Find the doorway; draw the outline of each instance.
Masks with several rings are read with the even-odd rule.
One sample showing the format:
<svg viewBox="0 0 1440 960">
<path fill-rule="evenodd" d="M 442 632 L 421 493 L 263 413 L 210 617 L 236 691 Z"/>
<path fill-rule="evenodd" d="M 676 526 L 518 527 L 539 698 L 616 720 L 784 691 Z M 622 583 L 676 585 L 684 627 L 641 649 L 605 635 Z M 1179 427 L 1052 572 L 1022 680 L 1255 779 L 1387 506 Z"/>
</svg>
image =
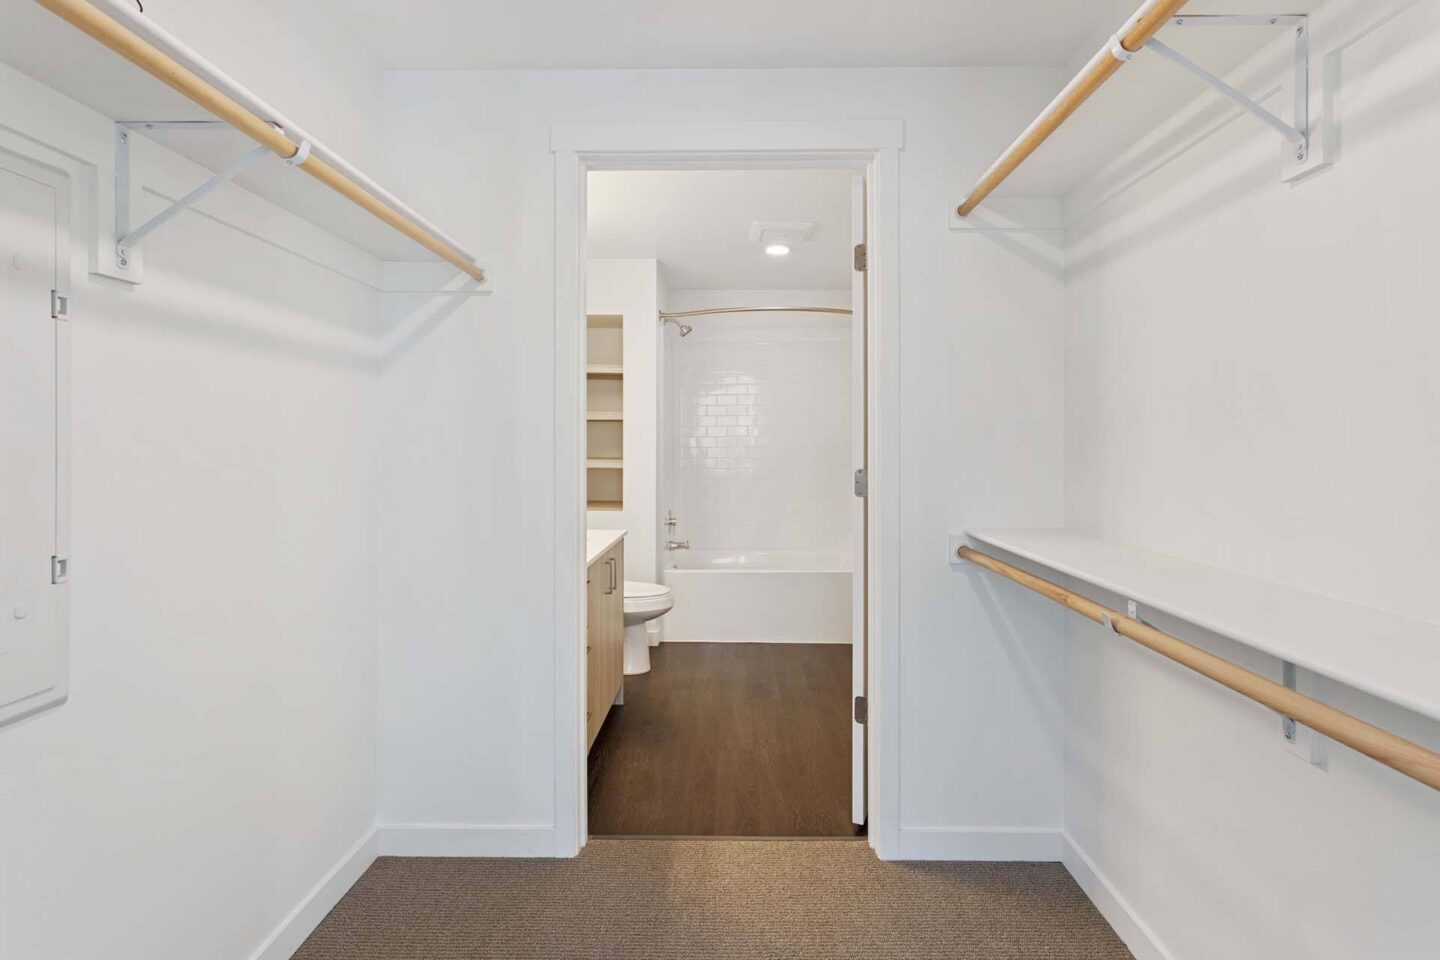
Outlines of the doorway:
<svg viewBox="0 0 1440 960">
<path fill-rule="evenodd" d="M 574 275 L 560 277 L 558 317 L 562 341 L 574 334 L 575 355 L 557 358 L 557 432 L 567 403 L 560 370 L 573 377 L 575 424 L 562 434 L 557 479 L 573 454 L 577 545 L 586 529 L 622 528 L 625 578 L 642 577 L 674 595 L 673 609 L 653 624 L 648 670 L 627 675 L 604 721 L 578 739 L 572 768 L 578 843 L 587 835 L 854 836 L 874 817 L 883 748 L 874 738 L 881 711 L 870 688 L 885 642 L 866 643 L 882 616 L 875 562 L 882 554 L 882 515 L 865 495 L 877 478 L 875 455 L 884 377 L 868 376 L 882 337 L 868 321 L 881 297 L 865 268 L 877 258 L 866 180 L 877 172 L 877 151 L 748 157 L 573 155 L 556 149 L 562 255 L 574 238 Z M 744 178 L 837 184 L 841 215 L 808 217 L 779 203 L 765 215 L 744 206 L 743 191 L 699 188 L 721 212 L 714 225 L 692 218 L 679 241 L 701 247 L 709 232 L 738 233 L 723 217 L 742 215 L 758 280 L 707 276 L 693 262 L 717 266 L 726 256 L 674 254 L 675 244 L 617 248 L 607 230 L 596 230 L 590 200 L 608 204 L 604 176 L 639 181 L 652 174 L 677 184 L 687 173 L 714 182 Z M 637 342 L 620 301 L 596 302 L 595 291 L 613 286 L 605 275 L 636 265 L 655 277 L 654 308 Z M 799 279 L 824 237 L 842 271 L 821 282 Z M 558 676 L 559 688 L 575 695 L 578 721 L 587 687 Z M 633 224 L 645 206 L 632 198 L 618 202 Z M 568 594 L 579 601 L 587 578 L 575 574 Z M 822 480 L 811 497 L 797 491 L 809 475 Z M 569 647 L 584 654 L 583 617 Z M 577 217 L 572 234 L 563 224 L 571 201 Z M 595 385 L 594 376 L 614 377 L 621 385 Z M 653 465 L 635 446 L 653 444 Z M 560 556 L 558 576 L 575 569 Z M 844 370 L 839 385 L 825 370 Z"/>
<path fill-rule="evenodd" d="M 771 169 L 590 171 L 587 182 L 586 463 L 587 534 L 623 539 L 624 685 L 614 688 L 605 605 L 589 604 L 587 672 L 603 689 L 588 685 L 587 813 L 593 835 L 726 836 L 851 836 L 863 828 L 863 733 L 852 701 L 863 689 L 864 501 L 864 350 L 863 258 L 864 174 L 834 167 Z"/>
</svg>

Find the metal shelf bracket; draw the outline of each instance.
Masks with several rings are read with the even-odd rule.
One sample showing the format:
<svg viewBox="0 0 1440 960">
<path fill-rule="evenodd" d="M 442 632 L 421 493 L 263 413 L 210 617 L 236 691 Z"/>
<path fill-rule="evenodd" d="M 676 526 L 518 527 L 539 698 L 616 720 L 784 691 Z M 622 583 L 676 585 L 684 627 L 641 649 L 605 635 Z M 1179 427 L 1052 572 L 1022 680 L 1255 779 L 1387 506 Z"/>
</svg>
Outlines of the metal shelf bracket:
<svg viewBox="0 0 1440 960">
<path fill-rule="evenodd" d="M 132 130 L 171 129 L 190 129 L 211 130 L 229 128 L 224 121 L 154 121 L 150 122 L 120 122 L 116 124 L 116 264 L 123 269 L 128 269 L 142 240 L 184 210 L 192 206 L 201 198 L 255 164 L 272 152 L 266 147 L 258 147 L 228 166 L 139 226 L 131 227 L 131 190 L 130 137 Z M 308 142 L 302 145 L 302 152 L 308 155 Z"/>
<path fill-rule="evenodd" d="M 1236 27 L 1274 26 L 1289 30 L 1294 38 L 1293 123 L 1289 123 L 1237 89 L 1159 40 L 1151 38 L 1144 47 L 1186 70 L 1272 128 L 1286 140 L 1291 166 L 1303 164 L 1310 158 L 1308 17 L 1304 15 L 1195 15 L 1173 17 L 1169 24 L 1175 27 Z"/>
</svg>

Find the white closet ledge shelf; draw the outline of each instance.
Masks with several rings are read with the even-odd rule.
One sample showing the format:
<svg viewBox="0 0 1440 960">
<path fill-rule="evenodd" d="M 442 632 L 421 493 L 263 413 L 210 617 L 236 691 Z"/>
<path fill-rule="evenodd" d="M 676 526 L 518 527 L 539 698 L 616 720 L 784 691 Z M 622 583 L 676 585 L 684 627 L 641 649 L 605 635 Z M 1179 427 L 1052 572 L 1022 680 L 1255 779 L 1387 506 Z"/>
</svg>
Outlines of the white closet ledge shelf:
<svg viewBox="0 0 1440 960">
<path fill-rule="evenodd" d="M 36 25 L 33 43 L 63 43 L 48 32 L 67 24 L 115 53 L 116 57 L 95 57 L 91 48 L 71 43 L 77 57 L 87 60 L 87 78 L 77 97 L 117 121 L 116 196 L 116 278 L 139 282 L 138 273 L 126 276 L 134 250 L 146 234 L 217 187 L 233 179 L 255 193 L 384 261 L 424 263 L 435 257 L 466 274 L 473 286 L 486 284 L 488 274 L 474 256 L 420 214 L 243 86 L 124 0 L 34 0 L 58 19 Z M 210 155 L 225 144 L 215 140 L 215 120 L 262 148 L 239 160 L 228 158 L 224 169 L 142 226 L 129 222 L 129 133 L 141 131 L 211 170 L 216 167 L 193 154 Z M 267 150 L 285 162 L 276 166 L 254 163 Z M 309 175 L 297 179 L 320 185 L 314 192 L 296 186 L 294 170 Z M 189 151 L 177 147 L 174 138 L 203 140 Z M 123 107 L 119 101 L 133 100 L 142 105 L 140 114 Z M 474 292 L 446 286 L 417 292 Z M 137 83 L 135 68 L 152 78 L 151 82 Z M 160 113 L 149 113 L 158 104 L 165 105 Z M 36 80 L 51 82 L 43 73 Z"/>
<path fill-rule="evenodd" d="M 1435 719 L 1440 719 L 1440 625 L 1340 600 L 1245 575 L 1064 530 L 968 529 L 965 536 L 981 547 L 990 547 L 1138 603 L 1142 620 L 1147 609 L 1171 616 L 1307 669 L 1332 680 Z"/>
</svg>

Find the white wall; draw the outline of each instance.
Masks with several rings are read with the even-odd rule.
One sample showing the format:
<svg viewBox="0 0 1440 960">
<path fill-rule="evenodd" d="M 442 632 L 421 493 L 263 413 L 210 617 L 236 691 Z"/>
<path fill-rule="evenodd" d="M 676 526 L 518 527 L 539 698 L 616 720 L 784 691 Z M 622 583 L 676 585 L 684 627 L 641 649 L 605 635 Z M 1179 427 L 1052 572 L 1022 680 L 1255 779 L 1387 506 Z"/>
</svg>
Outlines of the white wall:
<svg viewBox="0 0 1440 960">
<path fill-rule="evenodd" d="M 1440 405 L 1435 368 L 1440 339 L 1435 314 L 1440 193 L 1434 186 L 1434 158 L 1440 147 L 1440 7 L 1433 3 L 1343 4 L 1314 16 L 1312 70 L 1335 75 L 1340 150 L 1333 166 L 1294 186 L 1280 184 L 1275 135 L 1244 118 L 1183 154 L 1116 200 L 1080 217 L 1069 236 L 1066 364 L 1068 520 L 1102 536 L 1433 621 L 1440 618 L 1435 576 L 1440 567 Z M 1274 715 L 1072 617 L 1069 622 L 1067 830 L 1175 960 L 1276 958 L 1419 960 L 1433 955 L 1440 935 L 1440 794 L 1334 744 L 1327 773 L 1285 752 Z M 1326 700 L 1434 749 L 1440 749 L 1440 725 L 1344 688 L 1331 688 Z M 1186 636 L 1278 680 L 1277 661 L 1171 623 Z"/>
<path fill-rule="evenodd" d="M 623 511 L 587 511 L 589 527 L 625 529 L 625 579 L 654 583 L 659 581 L 657 517 L 659 473 L 659 447 L 658 428 L 661 368 L 661 330 L 657 320 L 660 300 L 660 270 L 656 260 L 589 260 L 586 278 L 587 311 L 594 315 L 623 316 L 622 344 L 623 358 Z"/>
<path fill-rule="evenodd" d="M 689 540 L 694 553 L 677 552 L 662 558 L 667 566 L 687 567 L 702 556 L 706 565 L 786 566 L 780 556 L 809 557 L 793 569 L 849 570 L 851 563 L 851 318 L 820 314 L 709 315 L 688 320 L 694 331 L 674 344 L 674 388 L 664 399 L 673 417 L 673 430 L 664 445 L 674 462 L 673 486 L 663 492 L 661 507 L 675 510 L 677 539 Z M 684 311 L 727 306 L 777 305 L 850 306 L 848 290 L 672 290 L 671 310 Z"/>
<path fill-rule="evenodd" d="M 87 279 L 85 173 L 104 163 L 114 135 L 110 121 L 0 66 L 0 146 L 17 145 L 76 175 L 71 319 L 73 460 L 70 700 L 61 707 L 0 731 L 0 954 L 7 958 L 246 957 L 256 953 L 296 906 L 371 833 L 376 782 L 375 459 L 376 293 L 345 274 L 366 257 L 230 187 L 207 198 L 204 215 L 186 213 L 146 240 L 146 280 L 140 287 Z M 175 194 L 203 180 L 202 171 L 162 151 L 141 150 L 139 173 L 152 188 Z M 146 213 L 161 206 L 152 192 Z"/>
<path fill-rule="evenodd" d="M 470 825 L 474 836 L 538 838 L 554 824 L 553 388 L 555 241 L 551 124 L 650 121 L 738 121 L 900 118 L 907 138 L 899 163 L 900 487 L 900 700 L 899 815 L 908 829 L 897 854 L 1056 852 L 1051 831 L 1061 823 L 1061 694 L 1063 679 L 1059 617 L 1037 600 L 993 610 L 975 580 L 949 569 L 945 534 L 968 525 L 1057 524 L 1062 510 L 1062 288 L 1058 274 L 984 235 L 950 233 L 946 217 L 966 183 L 1052 95 L 1061 79 L 1053 70 L 917 70 L 565 72 L 403 72 L 386 75 L 384 122 L 393 142 L 397 188 L 422 209 L 447 208 L 495 261 L 495 297 L 436 325 L 386 374 L 385 402 L 405 412 L 384 453 L 399 473 L 425 468 L 424 482 L 397 484 L 386 503 L 405 539 L 386 543 L 383 579 L 428 579 L 382 637 L 384 770 L 381 820 Z"/>
</svg>

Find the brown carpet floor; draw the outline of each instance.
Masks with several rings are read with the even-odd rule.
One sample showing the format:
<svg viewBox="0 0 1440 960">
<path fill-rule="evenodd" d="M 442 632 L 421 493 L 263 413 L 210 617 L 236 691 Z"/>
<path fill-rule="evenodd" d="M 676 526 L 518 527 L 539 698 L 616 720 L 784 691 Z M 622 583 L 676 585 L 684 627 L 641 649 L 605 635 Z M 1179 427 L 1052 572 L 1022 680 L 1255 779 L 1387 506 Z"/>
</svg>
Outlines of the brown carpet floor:
<svg viewBox="0 0 1440 960">
<path fill-rule="evenodd" d="M 1131 955 L 1060 864 L 982 863 L 882 863 L 863 842 L 848 840 L 682 840 L 596 839 L 574 860 L 380 858 L 294 955 L 294 960 L 579 960 L 679 960 L 887 960 L 1132 960 Z"/>
</svg>

